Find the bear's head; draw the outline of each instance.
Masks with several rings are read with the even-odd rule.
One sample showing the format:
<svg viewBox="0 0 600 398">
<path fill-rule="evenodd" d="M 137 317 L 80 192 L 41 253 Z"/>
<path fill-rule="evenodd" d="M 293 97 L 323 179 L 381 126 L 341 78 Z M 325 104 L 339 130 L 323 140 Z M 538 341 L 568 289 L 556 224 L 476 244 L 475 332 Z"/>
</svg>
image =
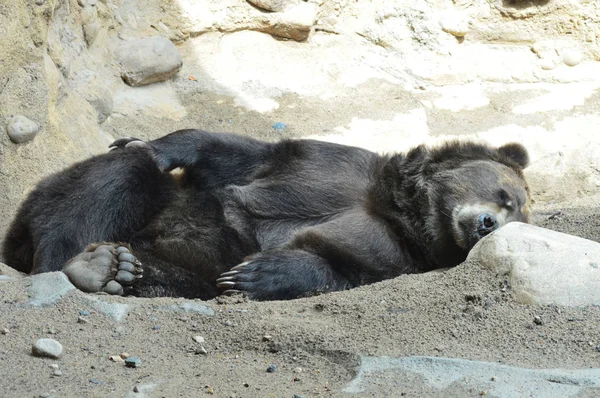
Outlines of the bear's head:
<svg viewBox="0 0 600 398">
<path fill-rule="evenodd" d="M 400 184 L 402 196 L 410 195 L 413 199 L 403 204 L 412 206 L 413 220 L 417 217 L 424 221 L 423 226 L 426 240 L 438 261 L 438 266 L 448 266 L 455 265 L 464 260 L 468 252 L 479 240 L 507 223 L 515 221 L 528 222 L 531 201 L 527 184 L 523 175 L 523 169 L 528 165 L 529 159 L 527 151 L 521 144 L 512 143 L 496 148 L 483 144 L 453 141 L 432 149 L 420 146 L 412 150 L 404 157 L 399 172 L 406 177 Z M 427 207 L 418 209 L 419 214 L 414 213 L 415 207 Z M 396 203 L 400 198 L 396 196 Z"/>
</svg>

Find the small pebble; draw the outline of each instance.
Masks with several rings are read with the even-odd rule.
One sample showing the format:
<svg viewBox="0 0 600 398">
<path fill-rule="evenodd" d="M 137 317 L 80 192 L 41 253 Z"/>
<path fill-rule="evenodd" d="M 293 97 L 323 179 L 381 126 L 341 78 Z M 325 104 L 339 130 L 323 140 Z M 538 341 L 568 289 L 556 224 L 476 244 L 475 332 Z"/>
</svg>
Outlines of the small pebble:
<svg viewBox="0 0 600 398">
<path fill-rule="evenodd" d="M 299 367 L 295 367 L 297 368 L 294 368 L 293 372 L 296 373 L 301 373 L 303 372 L 303 368 Z"/>
<path fill-rule="evenodd" d="M 89 316 L 92 314 L 87 310 L 81 310 L 83 311 L 79 311 L 79 315 L 82 316 Z"/>
<path fill-rule="evenodd" d="M 234 326 L 233 322 L 229 320 L 227 320 L 223 323 L 227 326 Z"/>
<path fill-rule="evenodd" d="M 294 398 L 304 398 L 302 396 L 298 394 L 294 394 L 293 397 Z"/>
<path fill-rule="evenodd" d="M 125 365 L 128 367 L 132 368 L 136 368 L 140 367 L 142 362 L 140 358 L 138 357 L 127 357 L 129 358 L 125 359 Z"/>
<path fill-rule="evenodd" d="M 152 325 L 152 330 L 160 330 L 161 327 L 157 325 L 153 326 Z"/>
<path fill-rule="evenodd" d="M 277 122 L 272 125 L 272 127 L 276 130 L 283 130 L 288 126 L 285 123 L 281 122 Z"/>
<path fill-rule="evenodd" d="M 556 65 L 555 64 L 551 59 L 542 59 L 540 63 L 541 68 L 544 70 L 550 70 L 554 69 Z"/>
<path fill-rule="evenodd" d="M 130 355 L 126 352 L 122 352 L 124 353 L 120 354 L 120 357 L 123 359 L 127 359 Z"/>
<path fill-rule="evenodd" d="M 596 349 L 597 352 L 600 352 L 600 345 L 596 345 L 595 349 Z"/>
<path fill-rule="evenodd" d="M 56 369 L 55 371 L 54 369 L 53 376 L 58 377 L 62 376 L 62 374 L 63 374 L 61 370 Z"/>
<path fill-rule="evenodd" d="M 81 324 L 88 324 L 90 322 L 89 319 L 85 318 L 81 316 L 79 316 L 77 322 Z"/>
<path fill-rule="evenodd" d="M 58 369 L 59 368 L 58 364 L 54 364 L 54 363 L 49 366 L 54 369 Z"/>
<path fill-rule="evenodd" d="M 62 345 L 57 341 L 52 339 L 42 338 L 44 339 L 39 339 L 33 344 L 32 349 L 32 355 L 42 357 L 59 358 L 61 356 L 63 349 Z"/>
<path fill-rule="evenodd" d="M 104 384 L 104 382 L 96 379 L 90 379 L 89 382 L 93 384 L 102 385 Z"/>
<path fill-rule="evenodd" d="M 268 342 L 272 340 L 272 336 L 267 334 L 265 334 L 262 339 L 262 341 L 267 342 Z"/>
<path fill-rule="evenodd" d="M 199 336 L 194 336 L 193 339 L 195 342 L 201 344 L 205 342 L 205 340 L 203 336 L 201 336 L 197 335 Z"/>
<path fill-rule="evenodd" d="M 195 354 L 199 354 L 206 355 L 208 354 L 207 350 L 202 346 L 200 346 L 195 349 Z"/>
<path fill-rule="evenodd" d="M 563 53 L 562 56 L 563 63 L 568 66 L 575 66 L 579 64 L 582 60 L 583 58 L 581 52 L 574 50 L 568 50 Z"/>
<path fill-rule="evenodd" d="M 541 317 L 539 316 L 534 316 L 533 322 L 538 325 L 542 325 L 543 323 L 543 321 Z"/>
<path fill-rule="evenodd" d="M 114 362 L 124 362 L 124 360 L 121 356 L 117 355 L 111 355 L 113 356 L 109 356 L 109 359 Z"/>
<path fill-rule="evenodd" d="M 9 329 L 5 328 L 3 328 L 1 332 L 2 332 L 3 335 L 5 335 L 9 334 L 10 330 L 9 332 Z"/>
<path fill-rule="evenodd" d="M 268 374 L 269 373 L 273 373 L 276 372 L 277 368 L 276 369 L 276 365 L 272 364 L 270 364 L 267 369 Z"/>
</svg>

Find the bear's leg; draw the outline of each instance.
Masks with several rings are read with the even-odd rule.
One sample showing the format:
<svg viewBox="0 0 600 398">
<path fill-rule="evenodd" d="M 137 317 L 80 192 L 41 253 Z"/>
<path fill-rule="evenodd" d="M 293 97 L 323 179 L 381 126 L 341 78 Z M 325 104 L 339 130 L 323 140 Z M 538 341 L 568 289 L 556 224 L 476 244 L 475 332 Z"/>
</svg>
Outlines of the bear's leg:
<svg viewBox="0 0 600 398">
<path fill-rule="evenodd" d="M 195 185 L 204 189 L 222 187 L 228 185 L 244 185 L 253 179 L 273 154 L 273 144 L 263 142 L 247 137 L 224 133 L 213 133 L 200 130 L 187 129 L 174 132 L 158 139 L 146 142 L 130 137 L 116 140 L 110 147 L 116 148 L 131 147 L 149 151 L 152 155 L 158 167 L 163 171 L 170 171 L 179 167 L 184 168 L 188 177 Z"/>
<path fill-rule="evenodd" d="M 150 155 L 136 150 L 128 149 L 111 152 L 86 160 L 43 180 L 22 205 L 4 244 L 4 255 L 8 264 L 15 263 L 25 272 L 37 273 L 61 270 L 68 260 L 80 253 L 91 243 L 106 242 L 130 241 L 131 237 L 158 216 L 172 201 L 176 187 L 172 178 L 158 169 Z"/>
<path fill-rule="evenodd" d="M 301 250 L 280 250 L 266 253 L 260 253 L 249 257 L 242 263 L 234 267 L 230 271 L 223 273 L 217 281 L 217 286 L 225 290 L 224 294 L 239 292 L 243 292 L 253 299 L 260 300 L 279 300 L 292 299 L 314 293 L 343 290 L 354 287 L 347 279 L 330 267 L 326 260 L 314 254 Z"/>
<path fill-rule="evenodd" d="M 103 292 L 114 295 L 123 295 L 136 281 L 142 277 L 142 271 L 141 264 L 126 245 L 118 243 L 100 243 L 90 245 L 82 252 L 69 261 L 62 270 L 74 285 L 82 291 L 92 293 Z"/>
</svg>

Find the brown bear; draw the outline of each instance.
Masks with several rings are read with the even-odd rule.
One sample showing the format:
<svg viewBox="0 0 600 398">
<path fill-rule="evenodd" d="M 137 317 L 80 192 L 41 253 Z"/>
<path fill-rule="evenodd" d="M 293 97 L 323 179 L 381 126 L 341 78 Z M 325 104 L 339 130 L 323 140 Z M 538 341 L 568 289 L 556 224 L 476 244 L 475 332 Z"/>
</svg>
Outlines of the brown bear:
<svg viewBox="0 0 600 398">
<path fill-rule="evenodd" d="M 406 274 L 459 265 L 476 242 L 509 221 L 528 222 L 530 196 L 522 171 L 529 163 L 525 148 L 515 143 L 496 148 L 472 142 L 450 142 L 435 148 L 419 146 L 405 154 L 381 155 L 359 148 L 311 140 L 284 140 L 272 144 L 231 134 L 211 133 L 199 130 L 181 130 L 147 143 L 133 138 L 117 139 L 108 153 L 83 161 L 43 180 L 22 204 L 4 241 L 3 254 L 8 264 L 21 271 L 33 273 L 63 270 L 75 285 L 84 291 L 143 296 L 177 296 L 208 299 L 221 293 L 242 292 L 255 300 L 290 299 L 314 293 L 347 289 Z M 184 170 L 183 178 L 176 181 L 169 172 L 178 167 Z"/>
</svg>

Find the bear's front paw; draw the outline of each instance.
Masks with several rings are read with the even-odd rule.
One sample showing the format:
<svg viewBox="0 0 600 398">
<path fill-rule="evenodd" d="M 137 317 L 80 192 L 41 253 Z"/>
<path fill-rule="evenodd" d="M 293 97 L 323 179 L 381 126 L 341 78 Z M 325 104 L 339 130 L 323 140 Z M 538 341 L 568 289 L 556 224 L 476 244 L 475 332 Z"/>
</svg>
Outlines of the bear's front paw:
<svg viewBox="0 0 600 398">
<path fill-rule="evenodd" d="M 252 299 L 261 300 L 283 300 L 296 298 L 320 292 L 345 289 L 348 285 L 347 281 L 335 276 L 325 261 L 316 255 L 297 250 L 285 250 L 266 253 L 260 253 L 249 257 L 242 263 L 234 267 L 230 271 L 223 273 L 217 281 L 217 287 L 224 289 L 223 295 L 240 292 L 245 294 Z"/>
<path fill-rule="evenodd" d="M 63 271 L 74 285 L 79 289 L 85 292 L 102 292 L 114 295 L 122 295 L 142 276 L 143 270 L 139 261 L 130 251 L 128 247 L 115 243 L 91 244 L 86 250 L 75 257 L 64 267 Z"/>
</svg>

